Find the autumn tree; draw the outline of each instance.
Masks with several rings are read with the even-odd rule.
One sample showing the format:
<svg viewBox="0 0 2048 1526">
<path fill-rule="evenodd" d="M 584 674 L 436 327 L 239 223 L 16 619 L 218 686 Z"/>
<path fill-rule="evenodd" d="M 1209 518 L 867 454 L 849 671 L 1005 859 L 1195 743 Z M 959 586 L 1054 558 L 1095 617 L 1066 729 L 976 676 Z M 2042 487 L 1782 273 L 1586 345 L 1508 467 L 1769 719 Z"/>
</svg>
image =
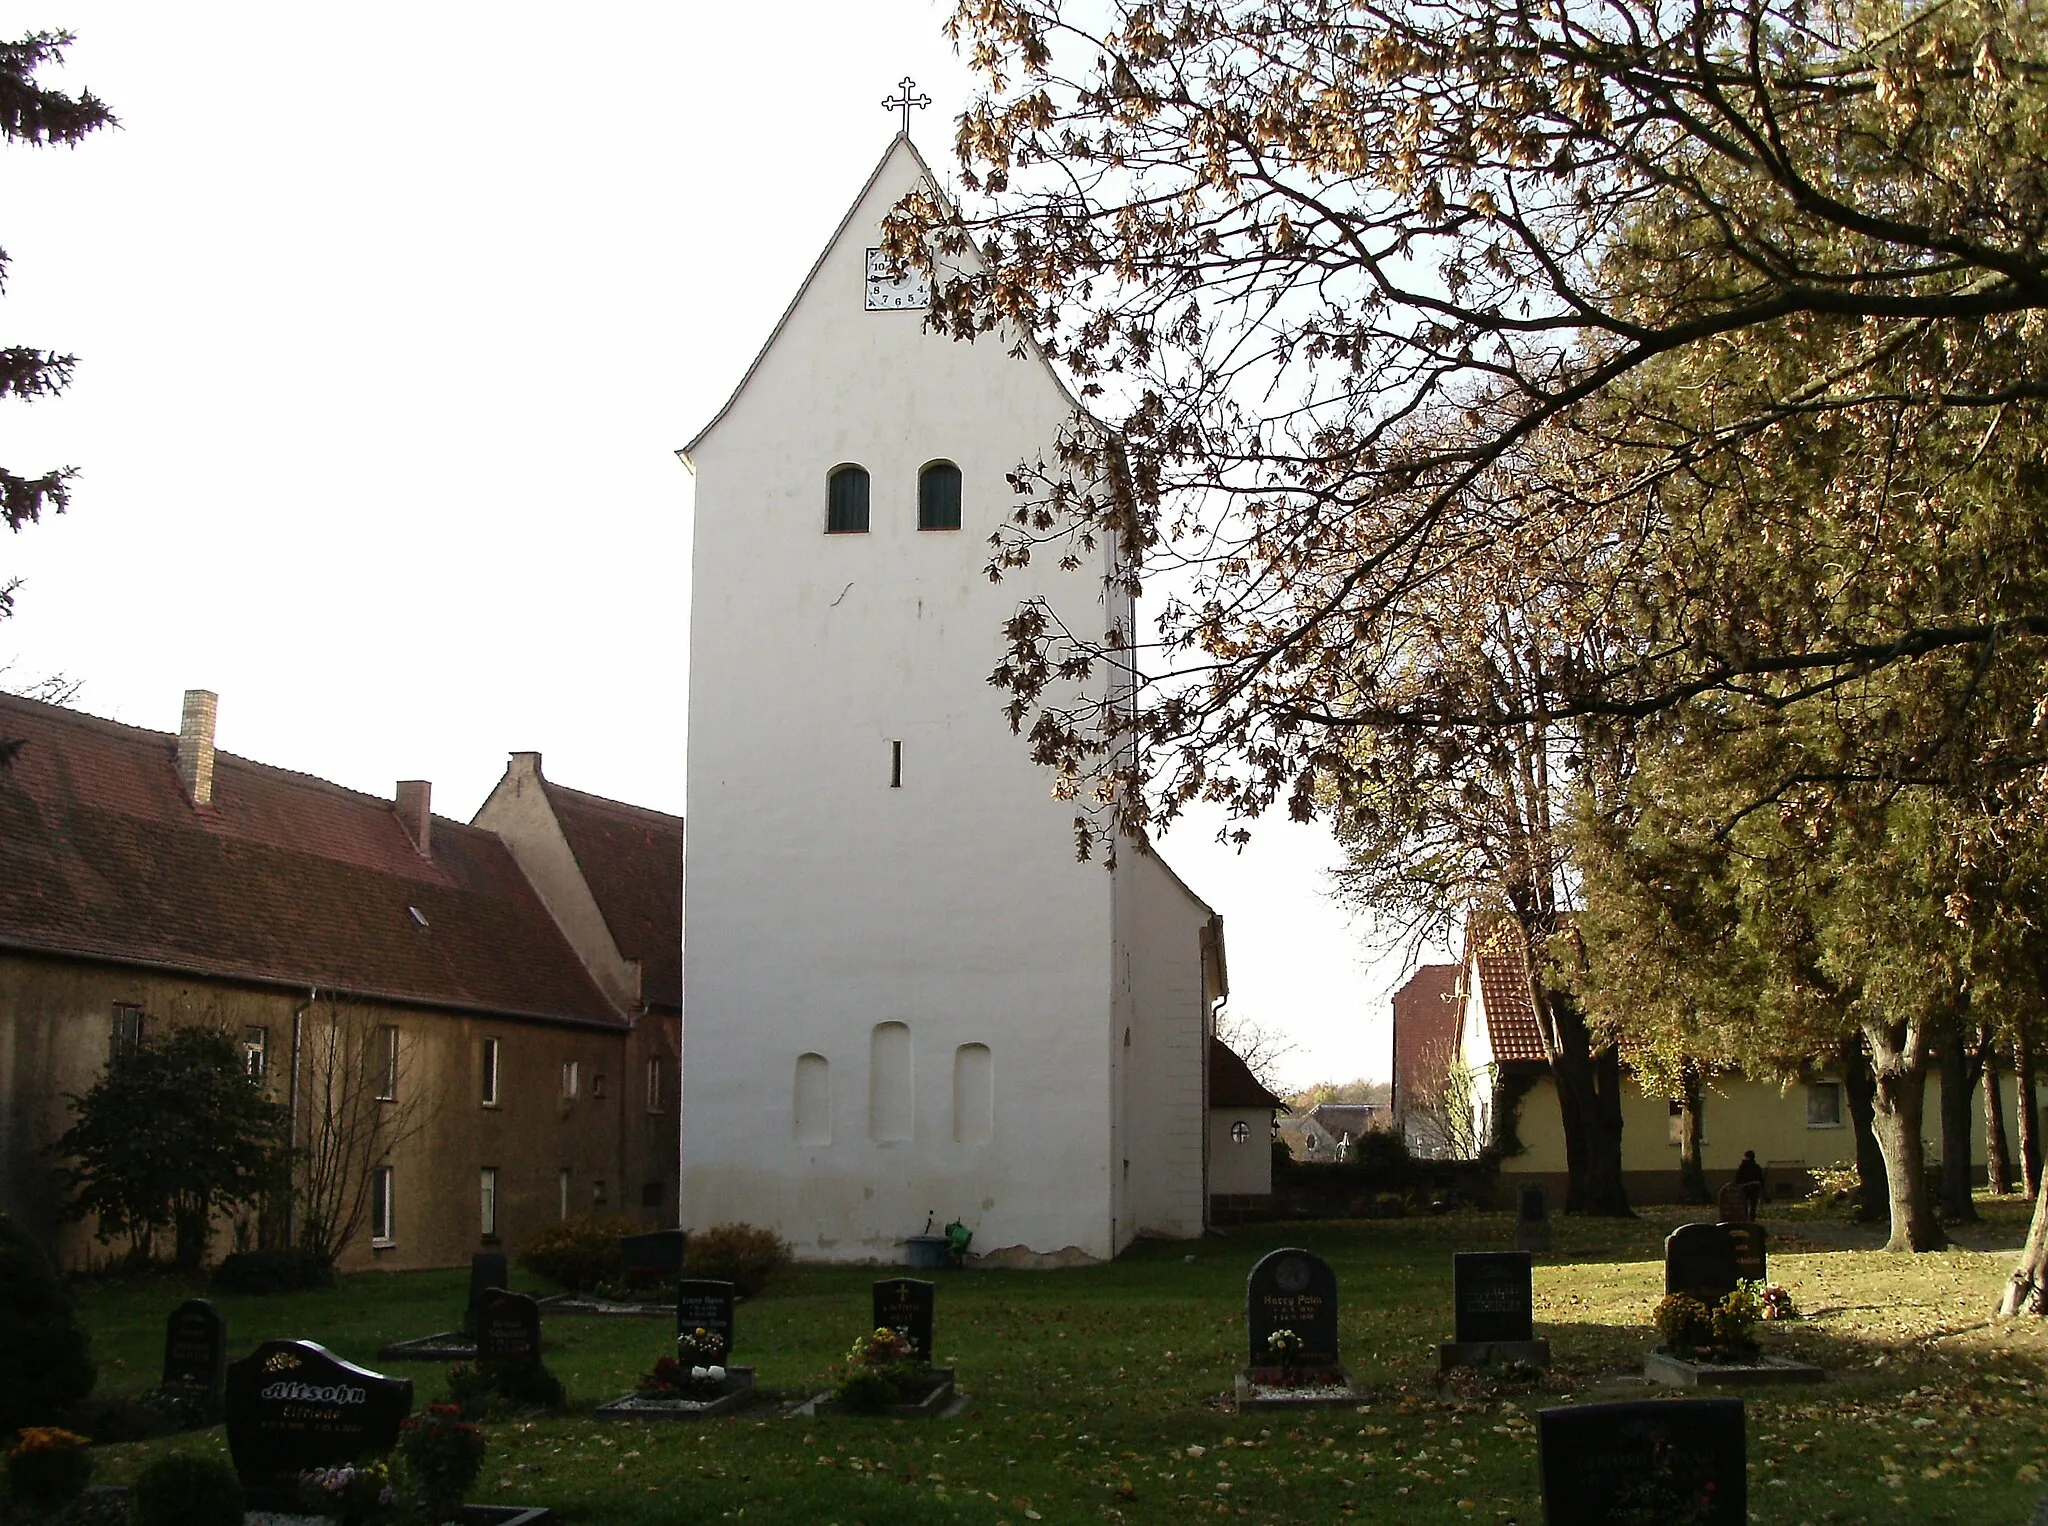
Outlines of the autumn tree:
<svg viewBox="0 0 2048 1526">
<path fill-rule="evenodd" d="M 341 997 L 310 1004 L 300 1016 L 295 1038 L 299 1071 L 295 1150 L 293 1247 L 311 1260 L 333 1265 L 360 1232 L 368 1216 L 376 1169 L 430 1121 L 429 1100 L 414 1070 L 414 1051 L 400 1030 L 377 1009 Z"/>
</svg>

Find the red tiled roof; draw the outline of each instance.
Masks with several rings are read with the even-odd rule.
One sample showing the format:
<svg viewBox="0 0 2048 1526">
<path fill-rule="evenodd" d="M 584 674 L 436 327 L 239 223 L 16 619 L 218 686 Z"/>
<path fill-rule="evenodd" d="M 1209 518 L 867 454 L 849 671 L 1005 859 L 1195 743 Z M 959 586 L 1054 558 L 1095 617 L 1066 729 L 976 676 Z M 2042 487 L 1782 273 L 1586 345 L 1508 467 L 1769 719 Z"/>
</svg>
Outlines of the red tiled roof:
<svg viewBox="0 0 2048 1526">
<path fill-rule="evenodd" d="M 642 963 L 642 1000 L 650 1005 L 681 1011 L 681 977 L 683 820 L 678 817 L 569 789 L 543 779 L 542 783 L 559 825 L 622 955 Z"/>
<path fill-rule="evenodd" d="M 1212 1036 L 1210 1040 L 1209 1089 L 1208 1106 L 1231 1108 L 1276 1108 L 1284 1105 L 1255 1076 L 1241 1057 L 1219 1038 Z"/>
<path fill-rule="evenodd" d="M 432 821 L 432 860 L 419 856 L 389 800 L 356 793 L 321 780 L 218 753 L 210 808 L 193 808 L 175 771 L 176 738 L 28 700 L 0 695 L 0 735 L 24 740 L 11 768 L 0 774 L 0 944 L 29 949 L 519 1016 L 619 1026 L 624 1019 L 598 991 L 499 838 L 439 816 Z"/>
<path fill-rule="evenodd" d="M 1476 971 L 1486 1017 L 1490 1045 L 1497 1061 L 1546 1063 L 1529 984 L 1526 942 L 1518 924 L 1510 917 L 1496 916 L 1467 924 L 1467 967 Z"/>
</svg>

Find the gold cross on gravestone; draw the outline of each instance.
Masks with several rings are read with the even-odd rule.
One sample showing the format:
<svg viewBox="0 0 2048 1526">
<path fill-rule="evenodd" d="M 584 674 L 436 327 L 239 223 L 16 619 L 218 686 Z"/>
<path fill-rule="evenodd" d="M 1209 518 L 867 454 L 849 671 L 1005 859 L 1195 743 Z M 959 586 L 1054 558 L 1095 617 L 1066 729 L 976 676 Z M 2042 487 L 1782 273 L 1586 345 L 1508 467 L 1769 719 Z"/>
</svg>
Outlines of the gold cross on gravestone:
<svg viewBox="0 0 2048 1526">
<path fill-rule="evenodd" d="M 885 109 L 902 111 L 902 119 L 901 135 L 908 137 L 911 109 L 926 109 L 931 103 L 930 98 L 923 95 L 912 96 L 915 81 L 907 76 L 899 82 L 900 97 L 886 97 L 881 104 Z"/>
</svg>

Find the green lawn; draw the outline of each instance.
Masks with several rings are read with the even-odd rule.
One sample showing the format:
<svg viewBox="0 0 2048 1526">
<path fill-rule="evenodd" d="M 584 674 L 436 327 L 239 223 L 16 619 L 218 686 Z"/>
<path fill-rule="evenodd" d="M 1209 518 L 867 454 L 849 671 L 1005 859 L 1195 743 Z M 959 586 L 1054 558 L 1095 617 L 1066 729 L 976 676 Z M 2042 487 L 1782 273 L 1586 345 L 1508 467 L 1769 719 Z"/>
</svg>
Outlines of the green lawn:
<svg viewBox="0 0 2048 1526">
<path fill-rule="evenodd" d="M 1550 1338 L 1558 1362 L 1545 1391 L 1509 1393 L 1434 1386 L 1434 1342 L 1450 1335 L 1450 1252 L 1508 1246 L 1512 1222 L 1499 1215 L 1254 1227 L 1194 1244 L 1145 1244 L 1111 1267 L 1058 1273 L 940 1273 L 936 1347 L 975 1400 L 961 1417 L 941 1422 L 784 1419 L 777 1411 L 690 1425 L 562 1420 L 494 1428 L 480 1499 L 551 1504 L 574 1523 L 772 1522 L 914 1526 L 929 1522 L 1312 1522 L 1353 1515 L 1391 1521 L 1540 1521 L 1533 1412 L 1550 1403 L 1632 1396 L 1661 1280 L 1661 1237 L 1680 1216 L 1664 1210 L 1635 1222 L 1558 1221 L 1556 1252 L 1537 1262 L 1538 1333 Z M 1819 1361 L 1837 1375 L 1828 1386 L 1749 1398 L 1751 1514 L 1754 1522 L 2026 1521 L 2048 1469 L 2048 1329 L 1989 1319 L 2011 1255 L 1961 1250 L 1907 1259 L 1788 1240 L 1797 1223 L 1777 1221 L 1770 1268 L 1813 1319 L 1765 1331 L 1769 1348 Z M 1340 1280 L 1344 1353 L 1371 1402 L 1337 1410 L 1240 1416 L 1221 1403 L 1241 1356 L 1243 1279 L 1258 1255 L 1280 1244 L 1303 1244 L 1330 1259 Z M 447 1328 L 464 1295 L 466 1272 L 352 1276 L 331 1294 L 219 1299 L 235 1355 L 268 1336 L 307 1336 L 370 1366 L 380 1343 Z M 872 1269 L 799 1268 L 739 1311 L 738 1360 L 756 1364 L 761 1384 L 791 1399 L 811 1393 L 865 1322 Z M 579 1410 L 618 1394 L 665 1349 L 662 1321 L 561 1316 L 545 1325 L 548 1356 Z M 160 1280 L 81 1289 L 107 1391 L 141 1391 L 154 1380 L 165 1314 L 191 1289 Z M 220 1431 L 106 1451 L 100 1477 L 117 1482 L 162 1446 L 225 1447 Z M 2016 1237 L 2028 1205 L 2009 1199 L 1984 1205 L 1992 1229 Z M 441 1393 L 440 1367 L 389 1364 L 419 1380 L 421 1401 Z"/>
</svg>

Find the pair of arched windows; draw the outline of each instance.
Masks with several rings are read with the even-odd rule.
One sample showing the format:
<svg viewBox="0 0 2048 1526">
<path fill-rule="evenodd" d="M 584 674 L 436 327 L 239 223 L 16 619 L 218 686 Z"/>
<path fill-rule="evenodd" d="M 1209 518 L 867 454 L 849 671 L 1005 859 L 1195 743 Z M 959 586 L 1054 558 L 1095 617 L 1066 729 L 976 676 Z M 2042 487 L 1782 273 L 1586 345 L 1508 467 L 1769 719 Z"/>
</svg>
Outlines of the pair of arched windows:
<svg viewBox="0 0 2048 1526">
<path fill-rule="evenodd" d="M 961 526 L 961 472 L 952 462 L 940 460 L 926 464 L 919 472 L 918 530 L 958 530 Z M 827 534 L 867 533 L 870 527 L 870 475 L 864 467 L 849 464 L 836 467 L 828 476 Z"/>
</svg>

